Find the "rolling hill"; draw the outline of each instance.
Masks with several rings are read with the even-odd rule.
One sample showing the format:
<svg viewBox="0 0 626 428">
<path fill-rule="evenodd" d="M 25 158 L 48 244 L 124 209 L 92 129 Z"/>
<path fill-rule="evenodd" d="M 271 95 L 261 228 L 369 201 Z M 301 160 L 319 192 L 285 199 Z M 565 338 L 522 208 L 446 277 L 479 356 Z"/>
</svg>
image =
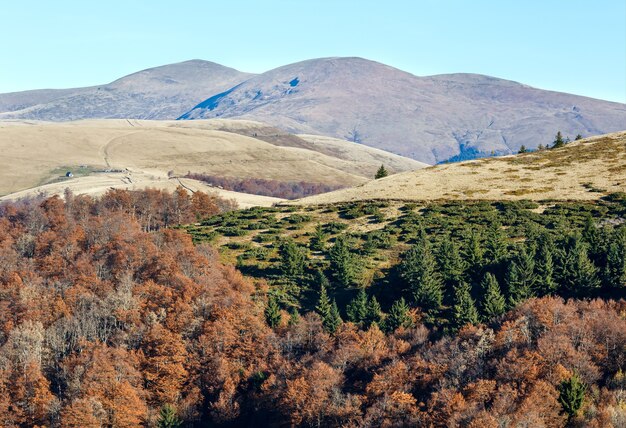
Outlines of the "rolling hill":
<svg viewBox="0 0 626 428">
<path fill-rule="evenodd" d="M 76 193 L 102 193 L 111 187 L 128 188 L 174 188 L 183 181 L 189 187 L 201 185 L 183 177 L 189 172 L 244 179 L 250 178 L 294 182 L 302 181 L 333 186 L 346 186 L 360 184 L 372 177 L 382 162 L 392 171 L 405 171 L 426 166 L 413 160 L 345 141 L 327 139 L 320 143 L 313 139 L 301 138 L 261 123 L 226 120 L 184 122 L 178 121 L 106 120 L 86 120 L 60 123 L 16 121 L 12 122 L 0 122 L 0 148 L 6 161 L 0 174 L 0 194 L 8 198 L 31 195 L 44 191 L 50 194 L 62 193 L 67 186 Z M 274 197 L 265 201 L 264 205 L 280 201 Z M 70 170 L 74 177 L 63 177 Z"/>
<path fill-rule="evenodd" d="M 302 199 L 293 203 L 311 205 L 363 200 L 413 200 L 417 201 L 478 199 L 485 200 L 512 200 L 519 199 L 542 200 L 595 200 L 610 193 L 626 191 L 626 131 L 583 139 L 570 143 L 559 149 L 551 149 L 511 156 L 483 159 L 457 163 L 444 164 L 374 180 L 359 186 Z"/>
<path fill-rule="evenodd" d="M 228 117 L 258 120 L 297 133 L 321 134 L 351 140 L 433 164 L 456 156 L 460 158 L 516 153 L 521 145 L 531 148 L 551 142 L 557 129 L 572 137 L 579 134 L 586 136 L 622 130 L 626 123 L 626 105 L 538 89 L 514 82 L 476 74 L 456 74 L 419 77 L 379 63 L 359 58 L 322 58 L 287 65 L 250 78 L 246 81 L 207 99 L 183 115 L 181 119 Z"/>
<path fill-rule="evenodd" d="M 4 94 L 0 94 L 0 119 L 21 119 L 55 121 L 68 121 L 92 118 L 167 119 L 173 119 L 205 98 L 215 93 L 229 88 L 248 78 L 248 74 L 207 61 L 192 60 L 144 70 L 121 78 L 111 83 L 92 87 L 60 90 L 37 90 Z"/>
</svg>

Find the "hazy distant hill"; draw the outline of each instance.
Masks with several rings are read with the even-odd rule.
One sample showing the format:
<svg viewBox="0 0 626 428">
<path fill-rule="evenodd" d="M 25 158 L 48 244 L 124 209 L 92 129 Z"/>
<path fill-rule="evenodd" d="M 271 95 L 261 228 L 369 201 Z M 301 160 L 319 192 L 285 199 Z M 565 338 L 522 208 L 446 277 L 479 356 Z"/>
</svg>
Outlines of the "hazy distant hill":
<svg viewBox="0 0 626 428">
<path fill-rule="evenodd" d="M 353 140 L 429 163 L 439 162 L 454 157 L 475 157 L 492 153 L 507 154 L 516 152 L 522 144 L 531 148 L 550 142 L 557 130 L 572 137 L 579 133 L 585 136 L 617 131 L 626 128 L 626 105 L 567 94 L 537 89 L 514 82 L 475 74 L 459 74 L 419 77 L 382 64 L 358 58 L 322 58 L 287 65 L 253 77 L 245 82 L 207 99 L 180 117 L 184 119 L 234 117 L 258 120 L 281 127 L 291 132 L 319 133 Z"/>
<path fill-rule="evenodd" d="M 37 90 L 4 94 L 0 94 L 0 119 L 28 119 L 58 121 L 64 121 L 93 118 L 173 119 L 214 93 L 227 89 L 249 77 L 251 75 L 210 62 L 199 60 L 192 60 L 184 62 L 148 69 L 126 76 L 108 84 L 86 88 L 55 90 Z"/>
</svg>

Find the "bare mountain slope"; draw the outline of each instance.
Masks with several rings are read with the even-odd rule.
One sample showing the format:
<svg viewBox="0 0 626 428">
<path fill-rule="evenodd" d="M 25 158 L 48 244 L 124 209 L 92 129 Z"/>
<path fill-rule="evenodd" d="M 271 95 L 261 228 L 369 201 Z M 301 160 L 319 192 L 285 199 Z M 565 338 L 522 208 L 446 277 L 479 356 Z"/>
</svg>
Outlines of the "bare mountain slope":
<svg viewBox="0 0 626 428">
<path fill-rule="evenodd" d="M 433 164 L 458 155 L 471 157 L 515 153 L 521 145 L 532 148 L 550 142 L 557 130 L 573 137 L 579 133 L 586 136 L 622 130 L 626 123 L 626 105 L 567 94 L 536 89 L 519 83 L 480 75 L 460 74 L 419 77 L 382 64 L 358 58 L 323 58 L 287 65 L 253 77 L 245 82 L 207 99 L 183 115 L 181 119 L 232 117 L 262 121 L 296 133 L 320 134 L 348 139 Z"/>
<path fill-rule="evenodd" d="M 199 60 L 193 60 L 149 69 L 126 76 L 111 83 L 95 87 L 57 90 L 38 90 L 4 94 L 0 94 L 0 119 L 26 119 L 56 121 L 67 121 L 92 118 L 174 119 L 187 109 L 191 108 L 206 97 L 229 88 L 247 79 L 251 75 L 210 62 Z"/>
<path fill-rule="evenodd" d="M 594 200 L 613 192 L 626 192 L 626 131 L 588 138 L 570 143 L 561 148 L 510 156 L 439 165 L 371 181 L 359 186 L 302 199 L 292 203 L 310 205 L 374 199 L 411 200 L 417 201 L 467 199 L 496 200 L 524 199 L 541 200 Z"/>
</svg>

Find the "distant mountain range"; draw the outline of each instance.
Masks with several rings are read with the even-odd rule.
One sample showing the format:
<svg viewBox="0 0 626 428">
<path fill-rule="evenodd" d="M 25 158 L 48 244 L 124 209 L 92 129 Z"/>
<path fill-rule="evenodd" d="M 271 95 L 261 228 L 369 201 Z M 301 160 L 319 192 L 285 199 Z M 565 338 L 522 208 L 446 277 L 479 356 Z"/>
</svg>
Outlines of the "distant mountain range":
<svg viewBox="0 0 626 428">
<path fill-rule="evenodd" d="M 406 156 L 431 164 L 452 159 L 456 160 L 517 152 L 521 145 L 532 148 L 550 143 L 557 131 L 573 138 L 577 134 L 588 136 L 626 129 L 626 105 L 574 95 L 537 89 L 515 82 L 474 74 L 456 74 L 419 77 L 379 63 L 359 58 L 322 58 L 291 64 L 257 75 L 248 74 L 205 61 L 191 61 L 145 70 L 99 87 L 51 91 L 32 91 L 0 95 L 0 119 L 13 118 L 61 121 L 88 118 L 188 119 L 237 118 L 261 121 L 294 133 L 319 134 L 346 139 Z"/>
</svg>

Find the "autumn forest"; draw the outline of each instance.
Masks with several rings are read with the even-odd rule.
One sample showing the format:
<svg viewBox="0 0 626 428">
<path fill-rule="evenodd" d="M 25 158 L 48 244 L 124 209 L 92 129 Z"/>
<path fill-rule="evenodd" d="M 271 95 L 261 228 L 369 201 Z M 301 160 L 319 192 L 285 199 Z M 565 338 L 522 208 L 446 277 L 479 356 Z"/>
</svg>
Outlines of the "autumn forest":
<svg viewBox="0 0 626 428">
<path fill-rule="evenodd" d="M 621 219 L 626 211 L 626 195 L 616 193 L 598 202 L 546 204 L 524 202 L 412 204 L 366 203 L 307 208 L 279 207 L 238 211 L 232 202 L 199 192 L 189 194 L 180 187 L 176 192 L 111 190 L 100 198 L 71 195 L 0 204 L 0 425 L 8 427 L 264 426 L 347 427 L 431 426 L 436 427 L 624 427 L 626 420 L 626 231 Z"/>
</svg>

